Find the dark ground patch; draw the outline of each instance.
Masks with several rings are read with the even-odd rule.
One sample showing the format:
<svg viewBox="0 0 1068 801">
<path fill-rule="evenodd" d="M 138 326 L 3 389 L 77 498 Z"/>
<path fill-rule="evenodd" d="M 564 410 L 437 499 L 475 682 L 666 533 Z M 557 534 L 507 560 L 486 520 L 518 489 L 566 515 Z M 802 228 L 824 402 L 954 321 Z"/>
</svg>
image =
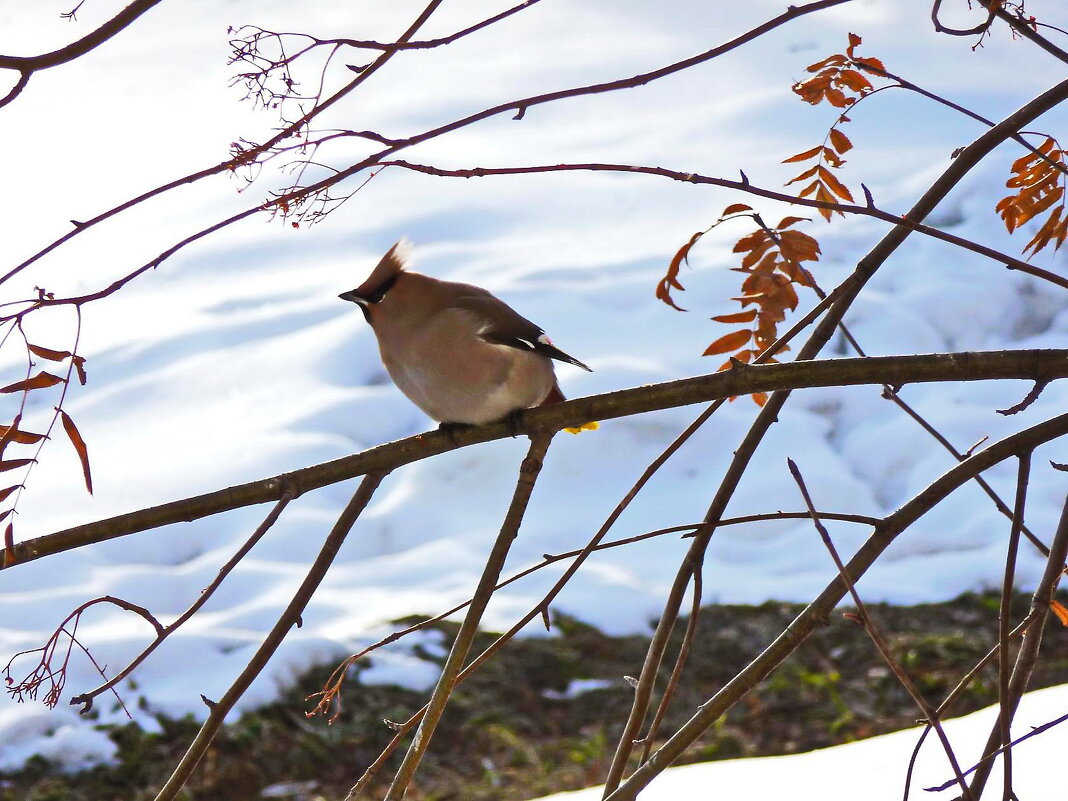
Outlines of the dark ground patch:
<svg viewBox="0 0 1068 801">
<path fill-rule="evenodd" d="M 644 636 L 610 637 L 574 619 L 557 618 L 553 637 L 515 640 L 456 692 L 408 797 L 416 801 L 512 801 L 601 782 L 631 701 L 632 689 L 621 677 L 639 673 L 648 639 Z M 223 729 L 184 792 L 185 801 L 253 801 L 269 786 L 284 799 L 338 801 L 394 734 L 382 720 L 405 720 L 426 698 L 402 688 L 361 685 L 358 670 L 346 681 L 343 714 L 335 724 L 305 717 L 306 697 L 321 687 L 333 665 L 310 671 L 283 699 Z M 911 726 L 920 714 L 879 657 L 862 629 L 836 612 L 777 672 L 721 719 L 687 755 L 686 762 L 806 751 Z M 896 656 L 931 703 L 936 705 L 995 641 L 998 598 L 988 595 L 966 595 L 950 603 L 900 607 L 872 605 L 869 611 L 886 634 Z M 119 748 L 119 763 L 71 775 L 59 774 L 41 759 L 16 774 L 0 774 L 0 801 L 142 801 L 153 797 L 197 730 L 193 720 L 161 720 L 162 733 L 147 733 L 135 724 L 107 728 Z M 768 603 L 757 607 L 713 606 L 704 609 L 688 668 L 660 732 L 669 734 L 773 639 L 802 608 L 794 604 Z M 1068 631 L 1051 618 L 1032 688 L 1068 681 Z M 989 667 L 957 703 L 955 716 L 996 702 L 996 674 Z M 605 679 L 608 686 L 569 697 L 560 697 L 573 679 Z M 1026 613 L 1028 598 L 1019 597 L 1014 621 Z M 488 645 L 492 635 L 483 634 L 475 647 Z M 449 640 L 456 626 L 439 626 Z M 667 662 L 673 661 L 683 620 Z M 422 658 L 437 662 L 440 657 L 422 652 Z"/>
</svg>

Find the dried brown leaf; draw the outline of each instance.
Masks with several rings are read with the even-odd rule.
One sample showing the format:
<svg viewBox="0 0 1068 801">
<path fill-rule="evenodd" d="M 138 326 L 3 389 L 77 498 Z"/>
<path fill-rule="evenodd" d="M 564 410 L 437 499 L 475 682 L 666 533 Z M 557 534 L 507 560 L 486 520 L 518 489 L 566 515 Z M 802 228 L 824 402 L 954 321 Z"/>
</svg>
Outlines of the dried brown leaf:
<svg viewBox="0 0 1068 801">
<path fill-rule="evenodd" d="M 853 145 L 846 135 L 836 128 L 832 128 L 829 133 L 829 137 L 831 144 L 840 155 L 852 149 Z"/>
<path fill-rule="evenodd" d="M 721 337 L 708 346 L 702 355 L 707 356 L 730 352 L 735 350 L 743 346 L 749 342 L 752 337 L 752 331 L 748 329 L 742 329 L 737 331 L 732 332 Z"/>
<path fill-rule="evenodd" d="M 828 169 L 821 166 L 819 169 L 819 175 L 830 191 L 839 197 L 853 203 L 853 197 L 848 188 Z"/>
<path fill-rule="evenodd" d="M 27 346 L 31 353 L 41 358 L 52 361 L 62 361 L 71 356 L 71 352 L 67 351 L 60 351 L 47 348 L 38 345 L 28 344 Z"/>
<path fill-rule="evenodd" d="M 22 467 L 36 461 L 35 459 L 29 458 L 19 458 L 21 459 L 4 460 L 0 461 L 0 472 L 4 472 Z"/>
<path fill-rule="evenodd" d="M 64 382 L 65 379 L 42 370 L 36 376 L 13 383 L 0 389 L 0 393 L 11 393 L 21 391 L 26 391 L 50 387 L 56 384 Z"/>
<path fill-rule="evenodd" d="M 43 439 L 46 435 L 31 432 L 23 431 L 8 426 L 0 425 L 0 440 L 12 441 L 21 444 L 33 444 Z"/>
<path fill-rule="evenodd" d="M 784 159 L 782 163 L 789 163 L 805 161 L 817 156 L 821 153 L 823 146 L 819 145 L 808 150 L 797 154 L 791 157 Z"/>
<path fill-rule="evenodd" d="M 1052 600 L 1050 603 L 1050 608 L 1063 626 L 1068 627 L 1068 607 L 1056 600 Z"/>
<path fill-rule="evenodd" d="M 74 356 L 72 361 L 78 375 L 80 384 L 83 386 L 86 384 L 87 378 L 84 367 L 85 361 L 84 357 L 78 356 Z"/>
<path fill-rule="evenodd" d="M 746 211 L 752 211 L 752 207 L 741 203 L 733 204 L 724 209 L 721 216 L 724 217 L 734 214 Z"/>
<path fill-rule="evenodd" d="M 727 324 L 736 323 L 746 323 L 751 322 L 757 317 L 757 309 L 750 310 L 731 314 L 715 316 L 710 319 L 714 321 Z"/>
<path fill-rule="evenodd" d="M 92 495 L 93 491 L 91 475 L 86 443 L 85 442 L 73 421 L 65 411 L 61 410 L 59 411 L 64 430 L 78 454 L 82 467 L 85 481 L 88 492 Z"/>
</svg>

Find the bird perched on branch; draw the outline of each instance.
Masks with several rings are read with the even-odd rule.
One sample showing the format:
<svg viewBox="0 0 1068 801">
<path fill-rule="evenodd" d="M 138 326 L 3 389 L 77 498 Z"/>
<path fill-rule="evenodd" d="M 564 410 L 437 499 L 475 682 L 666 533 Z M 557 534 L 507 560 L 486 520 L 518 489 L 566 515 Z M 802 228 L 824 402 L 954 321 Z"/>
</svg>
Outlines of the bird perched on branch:
<svg viewBox="0 0 1068 801">
<path fill-rule="evenodd" d="M 408 398 L 433 419 L 444 424 L 481 424 L 499 420 L 517 411 L 565 400 L 554 374 L 553 359 L 590 371 L 589 367 L 554 346 L 543 330 L 484 289 L 468 284 L 440 280 L 407 269 L 411 244 L 404 238 L 387 251 L 369 277 L 358 287 L 338 297 L 358 304 L 377 337 L 382 361 L 396 385 Z M 571 431 L 597 427 L 594 422 Z"/>
</svg>

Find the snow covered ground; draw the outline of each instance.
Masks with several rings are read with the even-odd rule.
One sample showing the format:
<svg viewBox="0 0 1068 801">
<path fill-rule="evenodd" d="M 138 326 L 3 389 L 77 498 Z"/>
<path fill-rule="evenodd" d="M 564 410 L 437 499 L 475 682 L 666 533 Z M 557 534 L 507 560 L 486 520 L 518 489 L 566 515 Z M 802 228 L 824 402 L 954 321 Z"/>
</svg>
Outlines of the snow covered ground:
<svg viewBox="0 0 1068 801">
<path fill-rule="evenodd" d="M 640 795 L 642 801 L 671 801 L 712 797 L 737 798 L 791 798 L 800 801 L 848 801 L 860 797 L 874 801 L 894 801 L 902 797 L 907 765 L 922 729 L 917 727 L 836 747 L 795 755 L 722 761 L 668 769 Z M 1013 785 L 1017 797 L 1031 801 L 1059 801 L 1065 797 L 1058 754 L 1063 750 L 1064 734 L 1053 728 L 1019 744 L 1013 751 L 1014 778 Z M 959 785 L 937 792 L 923 792 L 927 788 L 940 786 L 954 776 L 944 752 L 933 733 L 926 740 L 916 766 L 909 797 L 943 801 L 959 797 Z M 997 716 L 997 707 L 991 707 L 946 723 L 945 730 L 964 771 L 973 765 L 966 760 L 980 753 Z M 1026 694 L 1019 709 L 1014 738 L 1063 715 L 1068 704 L 1068 687 L 1063 686 Z M 546 797 L 537 801 L 600 801 L 603 788 L 595 787 Z M 1001 797 L 1003 780 L 1000 764 L 992 773 L 984 797 Z"/>
<path fill-rule="evenodd" d="M 335 458 L 431 427 L 387 380 L 362 315 L 339 299 L 401 234 L 415 239 L 417 267 L 436 276 L 482 283 L 545 328 L 557 343 L 596 370 L 560 369 L 564 390 L 576 396 L 709 372 L 718 365 L 698 354 L 725 330 L 707 317 L 737 310 L 730 247 L 745 229 L 722 227 L 695 248 L 679 314 L 654 300 L 653 289 L 673 251 L 740 196 L 648 177 L 586 174 L 452 181 L 387 170 L 321 225 L 298 230 L 255 218 L 191 246 L 114 297 L 85 307 L 81 345 L 90 377 L 65 403 L 89 444 L 96 493 L 86 496 L 74 451 L 57 437 L 30 478 L 14 527 L 18 539 Z M 646 87 L 533 109 L 520 121 L 495 119 L 413 150 L 410 158 L 452 167 L 591 161 L 653 164 L 779 186 L 793 174 L 779 161 L 822 140 L 833 114 L 801 104 L 788 90 L 808 64 L 844 47 L 849 30 L 865 36 L 862 50 L 923 85 L 997 120 L 1062 77 L 1062 64 L 1001 32 L 973 54 L 970 40 L 936 37 L 923 2 L 857 1 L 779 30 L 719 60 Z M 159 5 L 135 27 L 83 60 L 35 75 L 24 95 L 3 111 L 6 192 L 0 194 L 4 270 L 89 216 L 178 175 L 218 162 L 238 136 L 261 137 L 275 119 L 238 102 L 225 64 L 228 23 L 388 39 L 417 14 L 418 2 L 362 4 L 358 15 L 339 3 L 232 2 L 226 6 L 202 1 Z M 634 74 L 699 52 L 783 11 L 780 3 L 615 2 L 610 8 L 548 0 L 445 50 L 404 54 L 325 122 L 403 136 L 518 96 Z M 516 440 L 470 448 L 399 470 L 385 481 L 296 630 L 238 708 L 263 702 L 296 673 L 378 639 L 400 615 L 437 612 L 469 596 L 507 502 L 525 443 Z M 798 392 L 756 458 L 728 513 L 801 508 L 784 459 L 796 459 L 820 507 L 884 515 L 947 469 L 953 460 L 873 388 Z M 855 335 L 871 354 L 1063 346 L 1068 332 L 1068 293 L 915 235 L 883 269 L 849 319 Z M 323 488 L 298 500 L 195 618 L 148 660 L 122 690 L 130 710 L 148 727 L 154 713 L 202 715 L 201 695 L 220 696 L 288 600 L 353 486 Z M 255 508 L 125 538 L 20 566 L 0 575 L 0 655 L 36 647 L 77 604 L 105 593 L 147 606 L 164 621 L 185 609 L 267 511 Z M 507 571 L 584 543 L 646 465 L 698 412 L 682 409 L 608 423 L 597 432 L 555 441 Z M 95 290 L 188 234 L 261 200 L 270 182 L 240 193 L 241 183 L 226 177 L 181 190 L 72 241 L 11 283 L 4 300 L 25 297 L 37 285 L 63 295 Z M 931 601 L 999 583 L 1007 524 L 978 490 L 968 488 L 909 530 L 858 588 L 870 600 Z M 980 128 L 960 115 L 899 91 L 873 99 L 854 115 L 848 181 L 865 181 L 881 206 L 902 212 Z M 705 595 L 721 602 L 810 599 L 835 573 L 810 524 L 785 521 L 719 531 L 706 561 Z M 559 608 L 613 632 L 641 631 L 657 613 L 687 543 L 663 538 L 596 556 L 560 598 Z M 755 408 L 746 399 L 725 407 L 662 471 L 616 526 L 625 535 L 699 520 Z M 998 416 L 1030 387 L 1007 383 L 907 387 L 904 397 L 962 449 L 1034 423 L 1066 406 L 1068 388 L 1053 384 L 1023 415 Z M 62 701 L 57 709 L 0 702 L 0 769 L 38 753 L 76 765 L 108 757 L 113 745 Z M 992 210 L 1017 151 L 1006 146 L 935 212 L 936 224 L 1016 253 L 1027 238 L 1010 239 Z M 112 15 L 123 3 L 100 0 L 81 9 L 77 26 L 58 21 L 56 4 L 0 2 L 0 52 L 29 53 L 55 48 Z M 101 607 L 83 619 L 78 635 L 114 671 L 142 648 L 152 631 L 139 618 Z M 849 220 L 809 228 L 824 247 L 817 278 L 834 286 L 886 228 L 881 222 Z M 1045 460 L 1068 461 L 1063 442 L 1037 452 L 1027 522 L 1047 538 L 1064 500 L 1064 479 Z M 513 586 L 492 604 L 487 623 L 505 627 L 537 601 L 554 577 L 549 569 Z M 450 33 L 505 7 L 500 3 L 447 4 L 424 29 L 427 37 Z M 433 679 L 400 645 L 375 658 L 381 678 L 426 687 Z M 73 318 L 62 309 L 27 325 L 33 342 L 69 348 Z M 96 685 L 91 666 L 75 657 L 67 686 L 72 695 Z M 868 532 L 841 524 L 830 528 L 841 552 L 850 553 Z M 1006 463 L 989 472 L 990 483 L 1009 498 L 1016 466 Z M 1020 584 L 1033 586 L 1042 563 L 1029 549 L 1020 559 Z M 1057 2 L 1035 3 L 1031 14 L 1066 23 Z M 1031 128 L 1056 132 L 1066 116 L 1058 111 Z M 1036 263 L 1065 272 L 1065 257 L 1042 253 Z M 121 720 L 121 712 L 102 698 L 100 720 Z M 8 349 L 3 374 L 15 375 L 18 355 Z M 357 148 L 325 154 L 342 166 Z"/>
</svg>

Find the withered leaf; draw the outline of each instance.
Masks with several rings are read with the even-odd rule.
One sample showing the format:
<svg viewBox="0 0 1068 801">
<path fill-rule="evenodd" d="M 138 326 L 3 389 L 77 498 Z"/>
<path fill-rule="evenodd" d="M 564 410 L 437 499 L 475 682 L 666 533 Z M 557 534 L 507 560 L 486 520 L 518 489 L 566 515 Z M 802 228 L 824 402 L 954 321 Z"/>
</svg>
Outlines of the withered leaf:
<svg viewBox="0 0 1068 801">
<path fill-rule="evenodd" d="M 783 160 L 782 163 L 789 163 L 805 161 L 814 157 L 820 154 L 824 146 L 820 145 Z"/>
<path fill-rule="evenodd" d="M 73 421 L 65 411 L 60 410 L 61 420 L 65 431 L 78 454 L 82 467 L 87 490 L 91 495 L 93 491 L 91 475 L 86 443 L 84 441 Z"/>
<path fill-rule="evenodd" d="M 751 309 L 751 310 L 730 314 L 717 316 L 710 318 L 714 321 L 722 323 L 744 323 L 751 322 L 757 317 L 757 309 Z"/>
<path fill-rule="evenodd" d="M 32 444 L 40 441 L 46 435 L 24 431 L 8 426 L 0 425 L 0 440 L 12 441 L 21 444 Z"/>
<path fill-rule="evenodd" d="M 734 214 L 746 211 L 752 211 L 752 207 L 745 204 L 737 203 L 738 204 L 733 204 L 724 209 L 721 216 L 724 217 Z"/>
<path fill-rule="evenodd" d="M 25 466 L 36 461 L 35 459 L 29 458 L 19 458 L 21 459 L 4 460 L 0 461 L 0 472 L 3 472 Z"/>
<path fill-rule="evenodd" d="M 845 153 L 853 147 L 851 141 L 837 128 L 832 128 L 829 133 L 829 138 L 832 145 L 839 154 Z"/>
<path fill-rule="evenodd" d="M 84 366 L 85 362 L 85 358 L 80 356 L 74 356 L 72 361 L 79 377 L 79 381 L 82 386 L 86 385 L 87 378 Z"/>
<path fill-rule="evenodd" d="M 28 344 L 27 346 L 31 353 L 41 358 L 52 361 L 62 361 L 71 356 L 71 352 L 67 351 L 60 351 L 47 348 L 38 345 Z"/>
<path fill-rule="evenodd" d="M 49 387 L 64 382 L 63 378 L 44 371 L 40 371 L 36 376 L 13 383 L 0 389 L 0 393 L 11 393 L 21 391 L 26 391 Z"/>
<path fill-rule="evenodd" d="M 752 331 L 748 329 L 742 329 L 737 331 L 732 332 L 721 337 L 708 346 L 702 355 L 707 356 L 730 352 L 735 350 L 743 346 L 749 342 L 752 337 Z"/>
</svg>

